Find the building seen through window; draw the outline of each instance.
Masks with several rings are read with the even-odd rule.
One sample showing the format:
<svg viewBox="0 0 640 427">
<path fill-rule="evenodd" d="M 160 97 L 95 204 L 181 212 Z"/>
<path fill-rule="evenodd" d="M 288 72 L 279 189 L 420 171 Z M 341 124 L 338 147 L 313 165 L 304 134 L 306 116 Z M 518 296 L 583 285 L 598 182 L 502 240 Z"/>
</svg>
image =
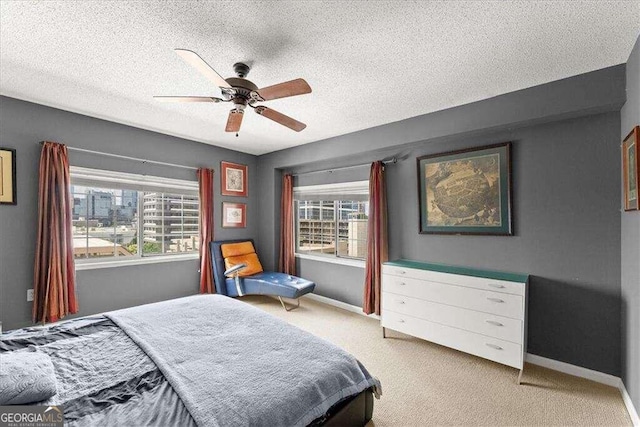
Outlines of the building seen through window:
<svg viewBox="0 0 640 427">
<path fill-rule="evenodd" d="M 364 259 L 366 255 L 367 225 L 368 221 L 369 201 L 330 200 L 325 201 L 296 200 L 297 224 L 296 248 L 298 253 L 325 255 L 353 258 Z"/>
</svg>

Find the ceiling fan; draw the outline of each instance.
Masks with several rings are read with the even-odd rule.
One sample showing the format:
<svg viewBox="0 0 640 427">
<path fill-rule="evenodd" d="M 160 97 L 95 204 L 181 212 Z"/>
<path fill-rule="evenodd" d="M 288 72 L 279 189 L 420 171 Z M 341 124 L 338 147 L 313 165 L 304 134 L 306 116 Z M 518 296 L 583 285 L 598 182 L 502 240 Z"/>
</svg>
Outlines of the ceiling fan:
<svg viewBox="0 0 640 427">
<path fill-rule="evenodd" d="M 234 65 L 234 70 L 237 76 L 224 79 L 195 52 L 184 49 L 175 49 L 176 53 L 186 62 L 197 70 L 220 88 L 222 92 L 222 98 L 202 96 L 153 96 L 157 100 L 163 102 L 230 102 L 235 106 L 230 110 L 225 130 L 227 132 L 235 132 L 237 137 L 240 129 L 245 109 L 248 105 L 258 114 L 293 130 L 299 132 L 306 128 L 305 124 L 277 111 L 262 105 L 253 105 L 257 103 L 282 98 L 310 93 L 312 89 L 305 80 L 300 78 L 259 89 L 254 83 L 246 79 L 250 69 L 247 64 L 239 62 Z"/>
</svg>

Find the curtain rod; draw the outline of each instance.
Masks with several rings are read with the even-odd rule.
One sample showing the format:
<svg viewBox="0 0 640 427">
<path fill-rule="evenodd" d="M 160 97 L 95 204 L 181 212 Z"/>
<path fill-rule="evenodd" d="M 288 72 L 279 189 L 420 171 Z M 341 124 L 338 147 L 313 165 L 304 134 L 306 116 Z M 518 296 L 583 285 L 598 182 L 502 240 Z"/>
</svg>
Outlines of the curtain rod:
<svg viewBox="0 0 640 427">
<path fill-rule="evenodd" d="M 331 173 L 335 171 L 341 170 L 345 170 L 349 169 L 358 168 L 371 165 L 372 161 L 368 163 L 366 163 L 348 166 L 320 170 L 298 173 L 293 173 L 292 176 L 297 176 L 327 172 Z M 388 160 L 382 160 L 383 165 L 392 164 L 397 163 L 397 158 L 393 157 L 392 159 Z"/>
<path fill-rule="evenodd" d="M 73 147 L 67 145 L 68 150 L 87 153 L 104 156 L 136 161 L 147 163 L 173 167 L 187 169 L 192 170 L 196 170 L 199 168 L 194 167 L 165 162 L 151 160 L 133 157 L 115 154 L 97 151 L 79 148 Z M 39 145 L 41 145 L 45 142 L 40 142 Z"/>
</svg>

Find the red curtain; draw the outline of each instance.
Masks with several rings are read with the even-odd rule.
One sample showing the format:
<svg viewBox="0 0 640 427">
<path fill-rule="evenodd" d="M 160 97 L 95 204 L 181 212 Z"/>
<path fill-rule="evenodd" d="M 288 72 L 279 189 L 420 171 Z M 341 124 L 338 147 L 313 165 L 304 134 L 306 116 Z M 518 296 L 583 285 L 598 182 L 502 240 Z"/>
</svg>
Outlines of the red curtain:
<svg viewBox="0 0 640 427">
<path fill-rule="evenodd" d="M 210 244 L 213 240 L 214 235 L 213 194 L 213 178 L 214 172 L 212 169 L 200 168 L 197 172 L 199 187 L 200 217 L 199 221 L 200 227 L 200 293 L 215 293 L 215 287 L 213 283 L 212 265 Z"/>
<path fill-rule="evenodd" d="M 34 272 L 34 297 L 32 316 L 34 322 L 55 322 L 69 314 L 77 313 L 78 307 L 75 286 L 75 268 L 72 235 L 72 215 L 73 203 L 70 192 L 70 178 L 67 146 L 52 142 L 44 142 L 41 154 L 39 169 L 38 226 Z"/>
<path fill-rule="evenodd" d="M 286 173 L 283 177 L 281 203 L 280 245 L 279 264 L 279 271 L 291 275 L 296 275 L 294 232 L 294 221 L 293 198 L 293 176 Z"/>
<path fill-rule="evenodd" d="M 380 161 L 372 162 L 369 181 L 369 210 L 367 244 L 367 253 L 363 311 L 367 314 L 380 314 L 381 288 L 381 271 L 382 263 L 388 260 L 387 217 L 387 205 L 385 183 L 384 164 Z"/>
</svg>

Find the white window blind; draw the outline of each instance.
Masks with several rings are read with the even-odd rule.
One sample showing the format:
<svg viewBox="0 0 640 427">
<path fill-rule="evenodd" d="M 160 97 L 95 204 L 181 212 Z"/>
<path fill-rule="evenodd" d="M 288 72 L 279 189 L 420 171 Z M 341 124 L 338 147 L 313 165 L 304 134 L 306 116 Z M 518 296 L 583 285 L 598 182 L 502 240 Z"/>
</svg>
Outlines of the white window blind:
<svg viewBox="0 0 640 427">
<path fill-rule="evenodd" d="M 365 201 L 369 201 L 369 181 L 355 181 L 352 182 L 294 187 L 294 200 L 299 201 L 315 201 L 338 200 Z"/>
<path fill-rule="evenodd" d="M 72 176 L 74 185 L 103 188 L 115 185 L 119 188 L 144 192 L 180 193 L 186 195 L 198 196 L 198 183 L 199 182 L 151 176 L 118 172 L 71 166 L 70 173 Z"/>
</svg>

